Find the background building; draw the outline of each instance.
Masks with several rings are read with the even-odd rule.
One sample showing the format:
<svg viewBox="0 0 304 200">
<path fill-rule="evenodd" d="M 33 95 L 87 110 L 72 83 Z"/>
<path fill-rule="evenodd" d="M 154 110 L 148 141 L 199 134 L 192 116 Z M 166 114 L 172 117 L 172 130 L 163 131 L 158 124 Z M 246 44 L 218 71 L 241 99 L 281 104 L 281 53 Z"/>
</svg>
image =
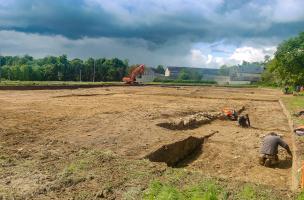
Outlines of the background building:
<svg viewBox="0 0 304 200">
<path fill-rule="evenodd" d="M 258 64 L 254 64 L 255 63 L 251 64 L 241 65 L 231 67 L 229 74 L 230 76 L 231 81 L 244 81 L 257 82 L 261 80 L 261 75 L 264 70 L 264 66 Z"/>
<path fill-rule="evenodd" d="M 177 78 L 182 70 L 186 70 L 191 72 L 201 74 L 203 77 L 202 79 L 206 80 L 203 78 L 209 76 L 215 76 L 219 74 L 219 69 L 205 68 L 198 68 L 188 67 L 184 67 L 168 66 L 165 70 L 165 76 L 168 77 L 173 78 L 171 79 Z"/>
<path fill-rule="evenodd" d="M 140 83 L 149 82 L 153 82 L 155 78 L 163 77 L 165 75 L 157 73 L 156 73 L 154 68 L 151 68 L 145 67 L 144 73 L 140 76 L 136 77 L 136 81 Z"/>
<path fill-rule="evenodd" d="M 165 77 L 169 79 L 175 79 L 179 78 L 180 73 L 182 70 L 186 70 L 192 72 L 192 73 L 196 73 L 201 75 L 201 80 L 214 81 L 215 81 L 219 84 L 248 84 L 257 82 L 261 80 L 261 74 L 262 74 L 264 70 L 264 66 L 258 63 L 243 63 L 245 64 L 229 67 L 227 68 L 228 72 L 227 75 L 221 75 L 220 69 L 208 68 L 196 68 L 186 67 L 168 66 L 165 70 Z"/>
</svg>

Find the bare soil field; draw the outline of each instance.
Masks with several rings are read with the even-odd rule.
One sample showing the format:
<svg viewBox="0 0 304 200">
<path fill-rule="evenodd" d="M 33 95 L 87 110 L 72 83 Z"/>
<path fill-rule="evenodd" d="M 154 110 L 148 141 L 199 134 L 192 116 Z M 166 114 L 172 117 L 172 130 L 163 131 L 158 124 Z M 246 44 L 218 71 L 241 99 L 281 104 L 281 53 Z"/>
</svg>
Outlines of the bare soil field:
<svg viewBox="0 0 304 200">
<path fill-rule="evenodd" d="M 0 91 L 0 196 L 9 198 L 22 199 L 26 197 L 36 199 L 47 199 L 51 198 L 66 199 L 94 194 L 95 197 L 111 199 L 122 199 L 132 191 L 138 195 L 145 189 L 151 180 L 162 177 L 168 168 L 164 163 L 151 162 L 143 158 L 148 154 L 162 147 L 192 136 L 200 138 L 213 132 L 217 132 L 203 143 L 200 150 L 178 163 L 175 167 L 184 169 L 190 173 L 197 173 L 203 176 L 214 177 L 229 181 L 259 184 L 287 191 L 291 186 L 291 160 L 285 159 L 287 155 L 284 150 L 280 150 L 279 157 L 282 161 L 277 168 L 266 168 L 258 165 L 258 160 L 260 143 L 263 136 L 269 132 L 274 131 L 282 135 L 285 141 L 291 146 L 291 135 L 286 117 L 283 113 L 278 100 L 281 94 L 279 90 L 250 88 L 188 87 L 173 87 L 145 86 L 143 87 L 114 87 L 68 90 Z M 245 107 L 244 113 L 249 113 L 252 128 L 240 128 L 235 121 L 221 120 L 215 120 L 210 123 L 184 130 L 170 130 L 156 125 L 160 123 L 185 117 L 200 112 L 217 112 L 226 107 L 238 108 Z"/>
</svg>

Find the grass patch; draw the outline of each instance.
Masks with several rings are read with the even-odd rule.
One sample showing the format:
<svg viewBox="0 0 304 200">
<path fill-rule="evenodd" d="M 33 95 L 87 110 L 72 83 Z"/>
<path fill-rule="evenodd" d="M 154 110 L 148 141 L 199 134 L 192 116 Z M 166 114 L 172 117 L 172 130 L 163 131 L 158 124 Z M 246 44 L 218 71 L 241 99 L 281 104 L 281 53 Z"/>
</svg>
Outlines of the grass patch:
<svg viewBox="0 0 304 200">
<path fill-rule="evenodd" d="M 73 175 L 86 174 L 97 165 L 100 163 L 107 162 L 115 158 L 115 155 L 110 151 L 91 151 L 81 150 L 78 154 L 76 159 L 67 166 L 64 169 L 60 175 L 63 177 L 67 177 Z"/>
<path fill-rule="evenodd" d="M 245 200 L 269 200 L 290 199 L 290 196 L 282 193 L 274 188 L 263 185 L 258 185 L 250 183 L 219 179 L 212 177 L 207 177 L 198 172 L 192 172 L 182 169 L 172 169 L 168 168 L 164 174 L 151 182 L 141 195 L 141 198 L 145 200 L 154 200 L 159 199 L 178 200 L 182 199 L 189 200 L 224 200 L 228 199 Z"/>
<path fill-rule="evenodd" d="M 152 200 L 156 199 L 161 200 L 175 200 L 184 199 L 182 193 L 176 188 L 172 185 L 168 184 L 163 184 L 160 182 L 156 181 L 152 183 L 151 184 L 147 193 L 144 194 L 143 199 L 146 200 Z"/>
<path fill-rule="evenodd" d="M 297 200 L 304 200 L 304 192 L 301 192 L 296 199 Z"/>
<path fill-rule="evenodd" d="M 113 156 L 112 153 L 108 152 L 90 151 L 80 151 L 76 159 L 67 166 L 64 168 L 62 172 L 58 174 L 58 183 L 56 183 L 60 186 L 69 187 L 85 181 L 87 180 L 91 180 L 95 176 L 94 172 L 96 172 L 94 170 L 98 164 L 98 163 L 107 161 L 111 160 Z"/>
<path fill-rule="evenodd" d="M 65 168 L 62 174 L 62 176 L 66 177 L 73 174 L 79 173 L 87 168 L 88 166 L 89 161 L 85 160 L 79 160 L 75 162 L 70 164 L 69 166 Z"/>
<path fill-rule="evenodd" d="M 137 200 L 139 196 L 140 196 L 142 192 L 140 187 L 132 187 L 128 189 L 123 195 L 123 199 L 126 200 Z"/>
<path fill-rule="evenodd" d="M 253 200 L 257 199 L 257 195 L 255 190 L 251 187 L 247 185 L 240 191 L 239 195 L 240 199 L 247 200 Z"/>
<path fill-rule="evenodd" d="M 144 84 L 149 85 L 161 85 L 184 86 L 211 86 L 220 87 L 237 88 L 256 88 L 261 87 L 261 86 L 254 84 L 249 84 L 239 85 L 235 84 L 231 85 L 219 85 L 215 83 L 211 83 L 197 82 L 149 82 Z M 262 88 L 267 88 L 265 87 L 264 87 Z"/>
<path fill-rule="evenodd" d="M 196 185 L 190 186 L 184 189 L 180 189 L 176 186 L 172 184 L 168 183 L 162 183 L 158 181 L 153 181 L 150 185 L 146 193 L 144 193 L 143 198 L 145 200 L 200 200 L 208 200 L 227 199 L 228 197 L 227 193 L 219 186 L 215 183 L 211 181 L 203 182 Z"/>
<path fill-rule="evenodd" d="M 197 185 L 192 186 L 187 189 L 183 192 L 186 199 L 194 199 L 211 200 L 222 199 L 226 199 L 228 198 L 227 194 L 229 194 L 226 192 L 219 186 L 214 182 L 212 181 L 206 181 L 208 182 L 203 182 Z"/>
<path fill-rule="evenodd" d="M 168 178 L 169 174 L 168 174 L 160 180 L 156 180 L 152 181 L 148 187 L 142 195 L 142 199 L 147 200 L 161 200 L 165 199 L 172 200 L 226 200 L 230 199 L 239 200 L 270 200 L 289 199 L 276 192 L 272 189 L 268 187 L 261 185 L 260 186 L 249 183 L 243 183 L 220 181 L 216 179 L 212 178 L 203 178 L 205 177 L 197 178 L 194 174 L 190 174 L 179 181 L 184 184 L 176 183 L 172 183 Z"/>
<path fill-rule="evenodd" d="M 304 119 L 300 117 L 294 117 L 296 116 L 292 115 L 301 110 L 304 110 L 304 96 L 287 96 L 283 98 L 284 103 L 287 105 L 287 108 L 290 112 L 293 117 L 293 121 L 294 120 L 296 124 L 304 124 Z"/>
<path fill-rule="evenodd" d="M 204 83 L 186 83 L 170 82 L 149 82 L 147 83 L 143 83 L 146 85 L 162 85 L 177 86 L 211 86 L 216 84 Z"/>
<path fill-rule="evenodd" d="M 232 84 L 230 85 L 218 85 L 221 87 L 236 88 L 257 88 L 261 86 L 254 84 Z"/>
<path fill-rule="evenodd" d="M 201 83 L 206 84 L 216 84 L 216 81 L 206 80 L 188 80 L 172 79 L 157 79 L 157 78 L 152 82 L 167 83 L 194 83 L 203 84 Z"/>
<path fill-rule="evenodd" d="M 294 111 L 300 109 L 300 108 L 304 109 L 304 97 L 302 96 L 286 96 L 285 98 L 284 96 L 284 101 L 286 102 L 288 107 Z"/>
<path fill-rule="evenodd" d="M 295 96 L 287 95 L 282 98 L 283 101 L 289 111 L 291 115 L 295 126 L 302 125 L 304 125 L 304 118 L 295 116 L 294 114 L 302 110 L 304 110 L 304 96 Z M 297 147 L 297 149 L 296 153 L 298 157 L 298 162 L 301 163 L 304 159 L 303 155 L 304 151 L 303 145 L 302 145 L 304 142 L 304 138 L 296 136 L 295 139 L 295 144 Z M 299 200 L 304 200 L 304 192 L 300 192 L 302 193 L 299 193 L 296 199 Z M 301 173 L 297 173 L 297 179 L 300 180 Z"/>
<path fill-rule="evenodd" d="M 67 81 L 1 81 L 0 84 L 0 86 L 61 86 L 86 85 L 122 85 L 122 83 L 120 82 L 85 82 Z"/>
</svg>

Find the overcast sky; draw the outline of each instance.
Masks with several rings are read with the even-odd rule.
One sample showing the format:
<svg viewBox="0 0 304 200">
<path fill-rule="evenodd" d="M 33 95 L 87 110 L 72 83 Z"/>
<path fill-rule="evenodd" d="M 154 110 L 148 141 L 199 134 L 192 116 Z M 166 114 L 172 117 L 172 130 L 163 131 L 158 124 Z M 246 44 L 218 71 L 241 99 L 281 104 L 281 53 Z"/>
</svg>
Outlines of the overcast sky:
<svg viewBox="0 0 304 200">
<path fill-rule="evenodd" d="M 0 0 L 0 55 L 21 55 L 28 54 L 38 58 L 48 55 L 56 55 L 67 54 L 69 58 L 107 57 L 108 58 L 117 57 L 121 59 L 129 59 L 130 63 L 144 63 L 151 67 L 159 64 L 168 65 L 203 67 L 218 67 L 224 64 L 235 64 L 244 61 L 262 61 L 265 55 L 272 55 L 276 49 L 276 45 L 283 40 L 295 35 L 304 30 L 304 0 L 169 0 Z"/>
</svg>

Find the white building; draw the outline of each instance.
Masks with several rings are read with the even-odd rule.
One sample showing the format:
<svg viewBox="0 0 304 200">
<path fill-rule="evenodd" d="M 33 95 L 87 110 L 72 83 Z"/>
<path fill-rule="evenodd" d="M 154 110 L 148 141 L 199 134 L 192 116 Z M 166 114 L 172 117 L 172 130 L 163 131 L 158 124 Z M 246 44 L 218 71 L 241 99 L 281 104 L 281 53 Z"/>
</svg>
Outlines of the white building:
<svg viewBox="0 0 304 200">
<path fill-rule="evenodd" d="M 174 78 L 178 77 L 178 76 L 180 72 L 183 68 L 182 67 L 178 67 L 168 66 L 165 70 L 165 76 L 168 77 Z"/>
<path fill-rule="evenodd" d="M 157 78 L 163 76 L 164 76 L 164 75 L 156 73 L 154 70 L 154 69 L 146 67 L 143 74 L 141 76 L 137 76 L 136 79 L 137 82 L 142 83 L 149 82 L 153 82 L 155 78 Z"/>
</svg>

